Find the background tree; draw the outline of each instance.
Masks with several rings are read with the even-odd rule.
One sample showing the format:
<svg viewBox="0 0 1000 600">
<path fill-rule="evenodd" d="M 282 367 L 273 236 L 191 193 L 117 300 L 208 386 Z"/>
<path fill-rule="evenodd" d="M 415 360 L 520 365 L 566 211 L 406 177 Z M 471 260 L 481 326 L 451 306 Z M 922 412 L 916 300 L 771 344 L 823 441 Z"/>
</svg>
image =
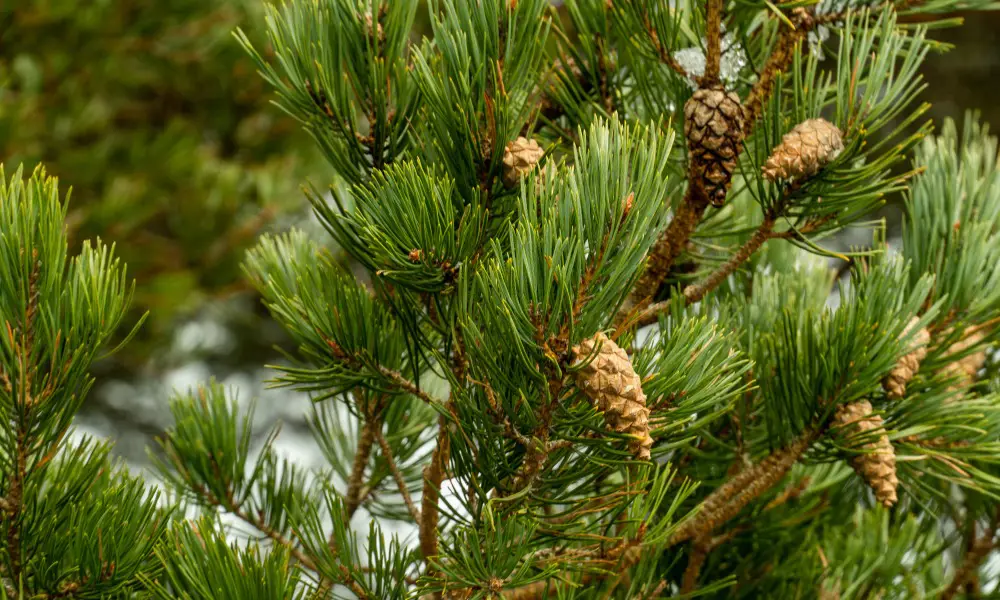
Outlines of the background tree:
<svg viewBox="0 0 1000 600">
<path fill-rule="evenodd" d="M 139 282 L 134 305 L 117 335 L 120 340 L 148 309 L 151 316 L 128 351 L 98 366 L 103 372 L 134 373 L 169 342 L 168 334 L 207 303 L 247 289 L 238 265 L 259 232 L 299 212 L 298 187 L 306 173 L 325 178 L 324 166 L 294 123 L 268 106 L 268 90 L 230 35 L 235 27 L 257 20 L 263 12 L 261 2 L 238 0 L 185 0 L 155 3 L 128 1 L 78 3 L 72 0 L 21 0 L 0 6 L 0 159 L 9 165 L 44 163 L 49 171 L 74 185 L 73 202 L 67 215 L 72 248 L 97 235 L 116 243 Z"/>
</svg>

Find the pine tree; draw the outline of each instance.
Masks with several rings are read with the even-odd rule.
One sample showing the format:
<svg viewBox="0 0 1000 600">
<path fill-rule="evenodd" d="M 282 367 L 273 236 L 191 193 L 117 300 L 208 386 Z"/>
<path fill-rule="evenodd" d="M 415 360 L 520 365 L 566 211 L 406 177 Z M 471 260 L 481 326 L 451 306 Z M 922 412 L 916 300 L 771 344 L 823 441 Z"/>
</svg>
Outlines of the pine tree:
<svg viewBox="0 0 1000 600">
<path fill-rule="evenodd" d="M 271 312 L 299 345 L 274 381 L 315 399 L 310 425 L 327 467 L 308 470 L 279 455 L 274 428 L 255 453 L 253 415 L 216 383 L 173 398 L 174 423 L 154 457 L 169 489 L 203 515 L 195 522 L 176 521 L 156 551 L 162 571 L 142 578 L 156 598 L 650 598 L 686 595 L 757 598 L 948 598 L 980 596 L 1000 526 L 1000 373 L 989 355 L 1000 318 L 1000 181 L 996 140 L 972 114 L 961 127 L 947 121 L 935 137 L 922 117 L 920 64 L 929 51 L 945 49 L 927 36 L 931 28 L 956 24 L 949 11 L 994 8 L 992 1 L 948 0 L 779 2 L 567 0 L 568 23 L 555 19 L 545 0 L 429 0 L 431 38 L 411 39 L 418 1 L 291 0 L 269 9 L 266 25 L 273 55 L 236 34 L 278 96 L 278 105 L 302 123 L 342 179 L 325 191 L 311 187 L 308 197 L 339 250 L 296 231 L 262 238 L 243 266 Z M 897 196 L 905 208 L 902 242 L 891 249 L 873 211 Z M 840 253 L 826 240 L 850 227 L 869 229 L 872 245 Z M 222 537 L 233 519 L 265 539 L 241 548 Z M 413 537 L 391 536 L 382 529 L 393 520 L 412 524 Z M 365 512 L 372 517 L 364 540 L 350 523 Z"/>
</svg>

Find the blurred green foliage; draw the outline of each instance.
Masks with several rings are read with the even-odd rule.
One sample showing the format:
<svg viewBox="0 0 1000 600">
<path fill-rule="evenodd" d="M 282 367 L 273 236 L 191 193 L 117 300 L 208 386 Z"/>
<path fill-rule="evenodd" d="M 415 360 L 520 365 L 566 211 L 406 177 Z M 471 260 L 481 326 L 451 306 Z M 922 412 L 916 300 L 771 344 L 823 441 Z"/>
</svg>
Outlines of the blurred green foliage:
<svg viewBox="0 0 1000 600">
<path fill-rule="evenodd" d="M 117 244 L 118 251 L 138 281 L 136 302 L 123 332 L 147 309 L 152 313 L 136 344 L 130 345 L 129 362 L 135 366 L 163 341 L 179 320 L 197 310 L 205 301 L 247 289 L 238 267 L 244 251 L 276 217 L 306 207 L 297 183 L 309 178 L 326 183 L 328 174 L 299 125 L 268 104 L 273 95 L 230 33 L 241 24 L 255 38 L 264 3 L 259 0 L 20 0 L 0 3 L 0 161 L 13 168 L 22 162 L 28 170 L 40 162 L 73 189 L 68 220 L 72 245 L 96 236 Z"/>
</svg>

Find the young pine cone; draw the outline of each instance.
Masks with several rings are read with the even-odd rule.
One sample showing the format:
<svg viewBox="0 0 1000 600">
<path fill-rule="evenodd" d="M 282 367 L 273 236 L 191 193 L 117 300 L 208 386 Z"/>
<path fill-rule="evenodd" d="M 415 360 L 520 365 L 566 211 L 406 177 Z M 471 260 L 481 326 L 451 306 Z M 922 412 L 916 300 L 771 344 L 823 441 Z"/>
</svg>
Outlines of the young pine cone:
<svg viewBox="0 0 1000 600">
<path fill-rule="evenodd" d="M 697 90 L 684 106 L 685 130 L 692 165 L 710 202 L 718 207 L 724 204 L 736 166 L 744 135 L 746 114 L 738 96 L 732 92 L 727 92 L 720 87 Z"/>
<path fill-rule="evenodd" d="M 527 139 L 519 136 L 517 139 L 507 144 L 503 159 L 503 182 L 509 189 L 517 186 L 521 179 L 533 169 L 544 154 L 543 150 L 536 141 Z"/>
<path fill-rule="evenodd" d="M 874 491 L 876 499 L 886 507 L 892 506 L 897 500 L 896 490 L 898 486 L 894 448 L 883 430 L 876 440 L 862 445 L 866 453 L 854 456 L 851 460 L 851 464 L 854 469 Z M 834 416 L 834 425 L 842 427 L 843 435 L 852 436 L 864 434 L 870 431 L 883 429 L 883 420 L 881 416 L 873 414 L 872 406 L 867 399 L 839 406 Z"/>
<path fill-rule="evenodd" d="M 952 389 L 957 389 L 973 383 L 979 370 L 983 367 L 986 361 L 986 350 L 982 350 L 967 355 L 946 365 L 942 370 L 945 375 L 956 377 L 960 379 L 961 383 Z M 948 350 L 946 356 L 952 356 L 963 352 L 969 348 L 982 342 L 985 336 L 983 332 L 970 329 L 966 329 L 965 338 L 951 345 Z"/>
<path fill-rule="evenodd" d="M 370 13 L 367 13 L 363 15 L 365 36 L 369 39 L 376 39 L 380 47 L 385 43 L 385 33 L 382 24 L 378 22 L 374 22 Z"/>
<path fill-rule="evenodd" d="M 927 328 L 921 328 L 912 339 L 910 345 L 911 351 L 901 358 L 881 383 L 889 398 L 901 398 L 905 395 L 906 385 L 914 376 L 918 370 L 920 363 L 927 355 L 927 345 L 931 339 Z M 915 317 L 910 320 L 901 337 L 907 336 L 920 320 Z"/>
<path fill-rule="evenodd" d="M 633 436 L 628 445 L 633 454 L 640 460 L 648 460 L 653 441 L 650 435 L 649 410 L 646 405 L 646 398 L 641 388 L 641 379 L 634 370 L 625 351 L 600 332 L 592 338 L 585 340 L 573 349 L 578 361 L 586 360 L 597 350 L 596 357 L 575 373 L 576 386 L 586 394 L 603 414 L 607 426 L 616 432 L 629 434 Z"/>
<path fill-rule="evenodd" d="M 779 179 L 799 180 L 813 175 L 837 157 L 844 148 L 842 134 L 838 128 L 824 119 L 819 118 L 807 120 L 797 125 L 783 137 L 782 141 L 773 151 L 762 170 L 764 177 L 771 181 Z"/>
</svg>

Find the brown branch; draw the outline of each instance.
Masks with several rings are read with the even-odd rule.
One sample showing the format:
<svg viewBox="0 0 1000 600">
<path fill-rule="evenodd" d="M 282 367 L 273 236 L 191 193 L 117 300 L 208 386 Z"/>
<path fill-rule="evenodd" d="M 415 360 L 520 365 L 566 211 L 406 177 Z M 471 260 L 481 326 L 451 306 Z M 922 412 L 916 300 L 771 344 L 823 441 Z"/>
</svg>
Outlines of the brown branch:
<svg viewBox="0 0 1000 600">
<path fill-rule="evenodd" d="M 620 324 L 630 320 L 630 316 L 643 309 L 651 303 L 674 262 L 684 249 L 690 236 L 698 225 L 709 203 L 707 196 L 703 193 L 696 192 L 696 186 L 689 183 L 688 190 L 683 201 L 669 225 L 652 248 L 647 259 L 645 269 L 633 289 L 628 299 L 619 310 L 615 323 Z"/>
<path fill-rule="evenodd" d="M 718 83 L 719 79 L 721 56 L 721 25 L 724 0 L 707 0 L 706 19 L 706 64 L 704 74 L 699 82 L 700 87 L 709 87 Z"/>
<path fill-rule="evenodd" d="M 364 484 L 364 473 L 369 461 L 375 437 L 375 429 L 382 425 L 373 418 L 366 418 L 359 437 L 351 473 L 348 481 L 348 485 L 345 497 L 345 509 L 348 520 L 352 517 L 362 502 L 362 496 L 361 491 Z"/>
<path fill-rule="evenodd" d="M 420 523 L 420 515 L 419 510 L 414 505 L 404 478 L 399 470 L 390 447 L 387 441 L 383 435 L 380 428 L 374 430 L 375 437 L 380 447 L 406 506 L 410 514 L 413 518 L 415 522 Z"/>
<path fill-rule="evenodd" d="M 411 394 L 419 398 L 428 404 L 433 405 L 440 405 L 441 401 L 434 398 L 422 390 L 413 382 L 407 379 L 398 372 L 379 365 L 378 371 L 384 376 L 395 384 L 401 390 Z"/>
<path fill-rule="evenodd" d="M 439 431 L 437 443 L 430 462 L 425 468 L 423 474 L 424 480 L 421 501 L 419 528 L 419 543 L 422 554 L 430 572 L 433 558 L 438 557 L 438 529 L 440 488 L 450 456 L 450 439 L 448 431 L 448 421 L 442 414 L 439 418 Z"/>
<path fill-rule="evenodd" d="M 686 70 L 673 56 L 669 51 L 659 40 L 658 36 L 649 21 L 645 18 L 645 32 L 649 37 L 655 51 L 659 60 L 683 78 L 687 79 L 691 79 L 691 75 Z"/>
<path fill-rule="evenodd" d="M 775 219 L 772 215 L 768 215 L 751 237 L 731 258 L 702 281 L 688 286 L 683 291 L 683 296 L 688 304 L 698 302 L 709 292 L 714 289 L 724 280 L 734 272 L 772 236 Z"/>
<path fill-rule="evenodd" d="M 606 558 L 610 568 L 604 570 L 605 572 L 596 574 L 589 572 L 582 575 L 579 586 L 586 586 L 604 578 L 608 572 L 623 573 L 640 561 L 644 547 L 639 540 L 630 540 L 609 551 Z M 571 588 L 574 584 L 564 581 L 562 585 L 552 580 L 543 580 L 529 585 L 504 591 L 501 597 L 505 600 L 538 600 L 557 597 L 559 588 Z"/>
<path fill-rule="evenodd" d="M 694 541 L 689 557 L 688 563 L 682 577 L 681 594 L 688 594 L 694 591 L 696 588 L 701 569 L 705 562 L 710 551 L 709 545 L 710 543 L 709 534 L 705 534 Z"/>
<path fill-rule="evenodd" d="M 674 545 L 707 535 L 737 514 L 752 501 L 779 482 L 812 444 L 818 436 L 818 429 L 811 429 L 785 447 L 774 452 L 760 462 L 740 472 L 710 494 L 700 505 L 696 515 L 683 523 L 671 537 L 669 544 Z"/>
<path fill-rule="evenodd" d="M 837 216 L 833 213 L 809 220 L 801 227 L 778 232 L 773 231 L 778 219 L 782 214 L 792 193 L 801 188 L 803 182 L 796 182 L 785 189 L 783 197 L 779 203 L 773 206 L 765 213 L 764 220 L 748 241 L 726 262 L 700 282 L 686 286 L 682 292 L 683 301 L 688 304 L 700 301 L 706 294 L 710 292 L 735 271 L 770 239 L 787 239 L 800 236 L 814 231 Z M 616 336 L 633 326 L 644 326 L 655 322 L 660 314 L 668 310 L 674 298 L 641 307 L 633 307 L 627 314 L 625 319 L 620 321 L 616 331 Z"/>
<path fill-rule="evenodd" d="M 794 28 L 783 28 L 772 52 L 766 62 L 760 76 L 746 98 L 745 105 L 747 109 L 747 128 L 746 135 L 749 136 L 755 123 L 762 114 L 764 106 L 770 97 L 779 74 L 787 70 L 792 61 L 796 47 L 807 37 L 809 31 L 816 26 L 816 21 L 811 14 L 805 8 L 799 8 L 792 11 L 791 19 L 795 26 Z"/>
<path fill-rule="evenodd" d="M 652 600 L 661 596 L 668 584 L 667 580 L 661 579 L 655 589 L 647 596 L 646 595 L 644 600 Z"/>
</svg>

